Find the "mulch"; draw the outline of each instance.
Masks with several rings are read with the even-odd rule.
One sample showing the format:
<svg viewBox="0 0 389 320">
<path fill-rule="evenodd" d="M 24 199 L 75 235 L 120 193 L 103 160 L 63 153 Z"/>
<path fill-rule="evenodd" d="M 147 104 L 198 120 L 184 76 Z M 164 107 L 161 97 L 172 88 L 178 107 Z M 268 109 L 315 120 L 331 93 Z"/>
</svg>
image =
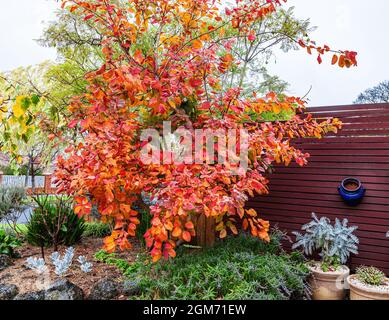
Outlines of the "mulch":
<svg viewBox="0 0 389 320">
<path fill-rule="evenodd" d="M 69 271 L 65 276 L 66 279 L 83 289 L 85 295 L 88 296 L 93 285 L 100 280 L 107 277 L 112 277 L 118 280 L 123 280 L 123 275 L 117 268 L 95 260 L 94 256 L 103 246 L 103 239 L 85 238 L 79 244 L 74 246 L 75 252 L 73 263 Z M 35 271 L 26 268 L 26 259 L 30 257 L 42 258 L 41 249 L 27 244 L 16 250 L 20 254 L 20 258 L 13 260 L 13 265 L 6 269 L 0 272 L 0 283 L 5 284 L 12 284 L 18 286 L 20 294 L 35 291 L 44 290 L 50 284 L 60 278 L 55 274 L 50 257 L 54 250 L 50 248 L 45 249 L 45 256 L 46 264 L 49 268 L 49 272 L 39 276 Z M 118 258 L 124 259 L 131 263 L 136 261 L 138 253 L 142 252 L 142 247 L 138 241 L 132 240 L 133 249 L 127 252 L 117 254 Z M 93 272 L 86 274 L 82 272 L 77 261 L 79 256 L 85 256 L 89 262 L 93 262 Z M 60 247 L 58 251 L 62 254 L 66 251 L 66 247 Z M 123 295 L 117 299 L 126 299 Z"/>
</svg>

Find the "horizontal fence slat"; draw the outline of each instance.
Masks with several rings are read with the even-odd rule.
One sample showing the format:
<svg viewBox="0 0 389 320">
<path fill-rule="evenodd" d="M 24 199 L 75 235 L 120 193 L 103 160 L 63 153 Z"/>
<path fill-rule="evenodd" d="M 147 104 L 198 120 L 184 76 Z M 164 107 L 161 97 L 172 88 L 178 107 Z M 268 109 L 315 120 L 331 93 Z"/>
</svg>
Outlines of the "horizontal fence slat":
<svg viewBox="0 0 389 320">
<path fill-rule="evenodd" d="M 340 182 L 344 180 L 348 175 L 333 175 L 322 173 L 324 174 L 316 175 L 312 174 L 306 175 L 304 177 L 300 174 L 288 173 L 279 173 L 275 172 L 270 176 L 274 179 L 285 180 L 294 180 L 326 182 Z M 377 184 L 384 184 L 389 185 L 389 176 L 380 177 L 378 176 L 366 176 L 362 178 L 364 183 Z M 355 175 L 353 176 L 359 179 L 359 176 Z M 385 189 L 385 186 L 382 186 L 381 189 Z"/>
<path fill-rule="evenodd" d="M 310 110 L 307 112 L 310 113 L 315 119 L 319 119 L 319 120 L 323 119 L 336 118 L 343 120 L 343 119 L 354 118 L 375 118 L 380 117 L 374 112 L 377 112 L 377 110 L 355 110 L 353 111 L 347 110 L 335 112 L 315 112 Z M 389 115 L 389 109 L 380 109 L 380 115 L 384 117 L 388 117 Z"/>
<path fill-rule="evenodd" d="M 305 151 L 309 152 L 311 150 L 332 150 L 336 151 L 343 150 L 348 150 L 353 152 L 357 152 L 361 150 L 379 150 L 379 151 L 383 150 L 387 152 L 389 148 L 389 143 L 353 143 L 345 141 L 342 143 L 337 143 L 305 144 L 294 144 L 294 146 L 299 147 L 303 147 Z"/>
<path fill-rule="evenodd" d="M 314 187 L 318 187 L 319 185 L 317 181 L 301 180 L 294 180 L 276 179 L 272 178 L 274 179 L 270 182 L 273 187 L 273 191 L 278 185 L 287 186 L 295 186 Z M 382 191 L 384 191 L 388 189 L 383 189 L 383 185 L 381 184 L 364 183 L 365 186 L 367 190 Z M 320 183 L 320 187 L 324 187 L 333 188 L 337 189 L 340 183 L 340 181 L 332 182 L 325 181 L 321 181 Z"/>
<path fill-rule="evenodd" d="M 290 169 L 294 168 L 293 169 L 313 168 L 334 169 L 332 168 L 347 169 L 354 169 L 379 170 L 389 170 L 389 164 L 381 163 L 373 163 L 369 162 L 363 163 L 346 163 L 342 162 L 334 163 L 329 162 L 325 163 L 321 162 L 316 162 L 310 161 L 313 159 L 308 159 L 308 165 L 304 167 L 302 167 L 297 164 L 293 162 L 287 167 L 284 168 Z M 283 166 L 278 165 L 274 167 L 274 170 L 279 170 L 277 169 L 282 167 Z"/>
<path fill-rule="evenodd" d="M 358 143 L 373 144 L 373 145 L 381 143 L 389 143 L 389 136 L 378 139 L 375 137 L 346 137 L 332 136 L 334 137 L 325 136 L 325 137 L 321 139 L 307 138 L 301 138 L 293 140 L 293 144 L 298 145 L 302 144 L 307 145 L 325 145 L 335 143 Z"/>
<path fill-rule="evenodd" d="M 328 155 L 330 156 L 317 156 L 311 157 L 307 160 L 313 162 L 334 162 L 341 163 L 339 162 L 348 163 L 370 163 L 373 167 L 375 163 L 389 163 L 389 156 L 381 156 L 383 157 L 374 156 L 368 157 L 370 156 L 361 156 L 357 157 L 348 155 L 342 157 L 341 162 L 339 158 L 340 157 Z"/>
<path fill-rule="evenodd" d="M 352 112 L 358 110 L 369 110 L 369 111 L 378 113 L 380 112 L 376 110 L 385 110 L 389 109 L 389 104 L 387 103 L 381 103 L 379 104 L 373 104 L 351 105 L 328 106 L 312 107 L 307 109 L 309 113 L 310 112 L 318 113 L 319 112 L 333 112 L 333 113 L 345 111 L 350 111 Z"/>
<path fill-rule="evenodd" d="M 347 169 L 329 168 L 325 168 L 317 167 L 319 168 L 312 167 L 308 165 L 308 166 L 296 168 L 295 172 L 291 172 L 290 168 L 286 167 L 278 167 L 274 169 L 274 173 L 297 174 L 324 174 L 328 175 L 347 176 L 356 176 L 361 177 L 365 176 L 384 177 L 388 177 L 388 173 L 383 170 L 375 170 L 353 169 Z"/>
</svg>

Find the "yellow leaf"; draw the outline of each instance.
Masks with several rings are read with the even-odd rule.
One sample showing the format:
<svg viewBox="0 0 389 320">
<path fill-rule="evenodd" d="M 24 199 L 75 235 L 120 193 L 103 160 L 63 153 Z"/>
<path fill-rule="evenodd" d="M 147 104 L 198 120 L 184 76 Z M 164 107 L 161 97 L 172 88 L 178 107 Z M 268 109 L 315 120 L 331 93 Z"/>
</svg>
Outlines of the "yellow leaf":
<svg viewBox="0 0 389 320">
<path fill-rule="evenodd" d="M 25 114 L 25 110 L 23 110 L 21 103 L 22 102 L 17 101 L 15 105 L 13 107 L 13 112 L 15 117 L 18 118 Z"/>
<path fill-rule="evenodd" d="M 169 105 L 174 109 L 176 108 L 176 103 L 172 100 L 168 100 Z"/>
<path fill-rule="evenodd" d="M 280 115 L 281 109 L 280 105 L 276 104 L 275 105 L 274 103 L 273 108 L 274 113 L 278 115 L 279 113 Z"/>
<path fill-rule="evenodd" d="M 222 239 L 226 237 L 227 236 L 227 232 L 226 229 L 223 229 L 220 233 L 220 238 Z"/>
<path fill-rule="evenodd" d="M 198 50 L 202 48 L 203 46 L 203 44 L 201 40 L 194 40 L 192 46 L 194 49 L 198 49 Z"/>
</svg>

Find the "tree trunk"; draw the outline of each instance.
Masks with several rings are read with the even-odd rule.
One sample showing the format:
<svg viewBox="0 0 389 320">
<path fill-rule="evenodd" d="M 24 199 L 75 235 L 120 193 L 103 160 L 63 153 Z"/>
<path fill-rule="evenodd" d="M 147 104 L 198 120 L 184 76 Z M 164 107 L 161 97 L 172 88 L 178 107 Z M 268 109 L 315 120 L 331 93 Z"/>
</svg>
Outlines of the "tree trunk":
<svg viewBox="0 0 389 320">
<path fill-rule="evenodd" d="M 197 218 L 196 225 L 196 240 L 195 238 L 196 243 L 195 244 L 204 248 L 214 247 L 216 241 L 215 222 L 215 218 L 208 218 L 204 215 L 202 214 Z"/>
<path fill-rule="evenodd" d="M 34 193 L 35 187 L 35 172 L 34 163 L 32 160 L 31 165 L 31 182 L 32 190 Z"/>
<path fill-rule="evenodd" d="M 25 188 L 28 188 L 28 179 L 30 175 L 31 160 L 30 156 L 29 158 L 27 168 L 27 170 L 25 178 Z"/>
</svg>

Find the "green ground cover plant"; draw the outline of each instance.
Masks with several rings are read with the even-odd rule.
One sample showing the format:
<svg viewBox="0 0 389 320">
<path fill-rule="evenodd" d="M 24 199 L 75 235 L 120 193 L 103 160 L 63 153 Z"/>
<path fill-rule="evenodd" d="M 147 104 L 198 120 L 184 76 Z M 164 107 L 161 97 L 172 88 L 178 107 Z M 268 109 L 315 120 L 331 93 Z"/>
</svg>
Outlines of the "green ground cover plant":
<svg viewBox="0 0 389 320">
<path fill-rule="evenodd" d="M 176 300 L 193 299 L 197 300 L 218 299 L 284 300 L 293 299 L 303 299 L 308 297 L 309 291 L 306 281 L 309 272 L 304 263 L 304 259 L 300 253 L 286 254 L 281 248 L 280 242 L 282 237 L 280 233 L 274 233 L 271 238 L 271 242 L 267 244 L 257 239 L 244 235 L 221 241 L 213 248 L 205 250 L 196 250 L 186 247 L 181 247 L 175 260 L 153 264 L 148 262 L 147 255 L 139 257 L 138 261 L 132 264 L 117 258 L 112 254 L 101 251 L 96 254 L 96 259 L 116 266 L 138 286 L 140 294 L 133 299 L 172 299 Z"/>
</svg>

